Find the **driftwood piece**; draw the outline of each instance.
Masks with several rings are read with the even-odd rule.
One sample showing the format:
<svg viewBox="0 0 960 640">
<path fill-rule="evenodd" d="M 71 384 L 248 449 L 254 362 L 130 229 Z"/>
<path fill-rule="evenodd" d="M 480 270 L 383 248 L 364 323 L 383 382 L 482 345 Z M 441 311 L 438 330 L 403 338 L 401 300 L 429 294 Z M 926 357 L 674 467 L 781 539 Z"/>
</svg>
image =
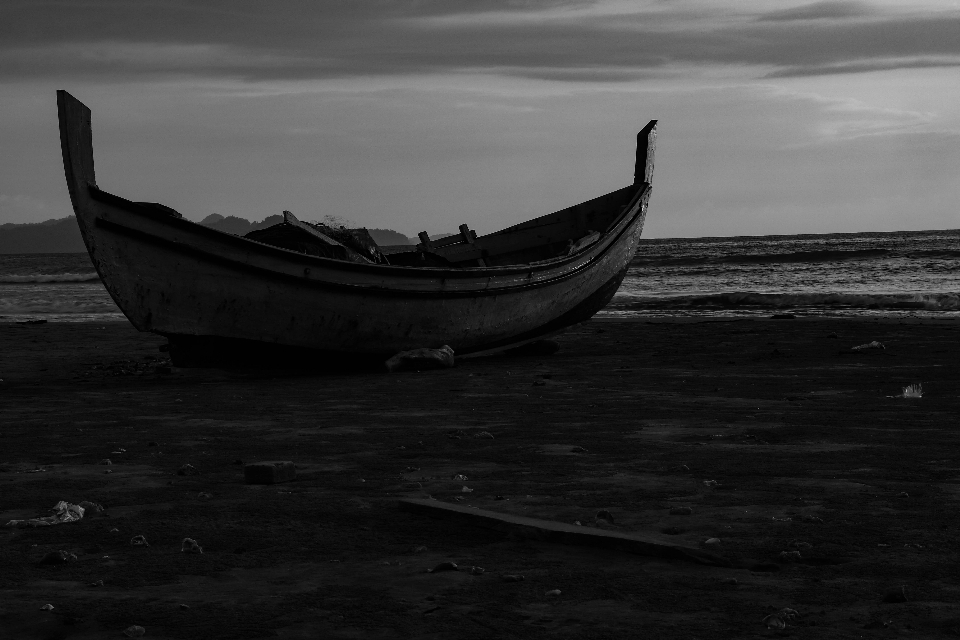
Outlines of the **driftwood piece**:
<svg viewBox="0 0 960 640">
<path fill-rule="evenodd" d="M 733 566 L 730 561 L 722 557 L 696 549 L 679 546 L 642 538 L 635 535 L 527 517 L 504 514 L 446 503 L 435 500 L 403 498 L 399 501 L 401 509 L 434 517 L 446 518 L 489 529 L 544 541 L 564 544 L 605 548 L 641 555 L 685 560 L 707 565 L 725 567 Z"/>
</svg>

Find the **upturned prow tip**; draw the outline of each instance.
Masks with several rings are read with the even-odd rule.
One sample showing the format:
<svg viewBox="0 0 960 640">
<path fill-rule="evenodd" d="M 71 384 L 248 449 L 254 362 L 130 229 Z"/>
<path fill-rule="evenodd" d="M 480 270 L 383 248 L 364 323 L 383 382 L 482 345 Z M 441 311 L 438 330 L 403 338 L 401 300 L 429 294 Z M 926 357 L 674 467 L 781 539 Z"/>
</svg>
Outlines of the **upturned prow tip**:
<svg viewBox="0 0 960 640">
<path fill-rule="evenodd" d="M 72 190 L 82 183 L 96 184 L 92 140 L 91 110 L 65 90 L 57 90 L 57 101 L 62 154 L 67 181 L 71 191 L 71 196 L 75 195 Z"/>
<path fill-rule="evenodd" d="M 656 143 L 656 131 L 658 120 L 651 120 L 637 135 L 636 163 L 635 168 L 635 184 L 646 182 L 651 184 L 654 167 L 654 159 Z"/>
</svg>

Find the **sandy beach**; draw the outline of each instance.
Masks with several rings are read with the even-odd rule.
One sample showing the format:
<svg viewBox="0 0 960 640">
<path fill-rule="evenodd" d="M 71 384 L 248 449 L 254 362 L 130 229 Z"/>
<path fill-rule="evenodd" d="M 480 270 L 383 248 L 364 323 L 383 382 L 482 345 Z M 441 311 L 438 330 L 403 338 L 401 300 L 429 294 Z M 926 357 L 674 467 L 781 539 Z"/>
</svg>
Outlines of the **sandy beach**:
<svg viewBox="0 0 960 640">
<path fill-rule="evenodd" d="M 324 373 L 170 368 L 159 336 L 138 333 L 126 323 L 0 324 L 0 522 L 46 515 L 59 500 L 101 502 L 107 509 L 77 522 L 38 528 L 0 527 L 0 626 L 9 638 L 105 638 L 139 624 L 150 638 L 604 638 L 885 637 L 898 634 L 924 637 L 960 633 L 957 576 L 960 481 L 960 326 L 957 322 L 802 319 L 681 322 L 592 320 L 560 336 L 561 351 L 546 357 L 463 359 L 451 370 L 416 373 Z M 400 510 L 398 500 L 407 496 L 622 533 L 710 552 L 729 561 L 728 567 L 536 540 Z M 263 460 L 293 460 L 298 479 L 277 485 L 246 485 L 242 465 Z M 64 564 L 40 564 L 46 554 L 62 550 L 77 556 Z M 425 571 L 445 561 L 485 571 Z M 768 628 L 761 620 L 784 609 L 785 629 Z M 202 545 L 202 555 L 180 552 L 187 536 Z M 923 398 L 902 398 L 904 387 L 920 383 Z M 886 347 L 850 351 L 874 340 Z M 139 534 L 150 546 L 129 544 Z"/>
</svg>

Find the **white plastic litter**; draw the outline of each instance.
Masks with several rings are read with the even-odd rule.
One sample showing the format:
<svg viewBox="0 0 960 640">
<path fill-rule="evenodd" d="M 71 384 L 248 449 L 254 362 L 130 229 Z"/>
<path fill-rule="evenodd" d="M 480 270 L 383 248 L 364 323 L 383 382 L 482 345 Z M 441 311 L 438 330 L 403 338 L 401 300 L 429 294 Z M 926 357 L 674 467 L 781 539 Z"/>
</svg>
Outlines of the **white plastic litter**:
<svg viewBox="0 0 960 640">
<path fill-rule="evenodd" d="M 78 521 L 82 519 L 85 511 L 84 507 L 64 501 L 60 501 L 52 508 L 53 514 L 49 516 L 23 520 L 11 520 L 7 522 L 5 526 L 29 527 L 48 526 Z"/>
</svg>

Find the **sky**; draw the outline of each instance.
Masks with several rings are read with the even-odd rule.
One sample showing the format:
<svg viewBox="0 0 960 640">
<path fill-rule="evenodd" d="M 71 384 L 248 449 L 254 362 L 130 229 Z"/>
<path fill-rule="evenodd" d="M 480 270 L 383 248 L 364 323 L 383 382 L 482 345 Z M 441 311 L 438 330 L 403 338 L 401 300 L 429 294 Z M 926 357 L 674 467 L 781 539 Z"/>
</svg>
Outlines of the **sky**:
<svg viewBox="0 0 960 640">
<path fill-rule="evenodd" d="M 619 189 L 633 181 L 636 134 L 650 119 L 659 119 L 656 165 L 645 237 L 687 237 L 960 228 L 960 0 L 886 0 L 799 2 L 788 0 L 144 0 L 4 1 L 0 15 L 0 222 L 36 222 L 71 214 L 59 150 L 55 89 L 66 89 L 92 109 L 98 186 L 130 200 L 162 202 L 196 221 L 212 213 L 258 220 L 286 209 L 309 221 L 333 215 L 370 228 L 392 228 L 405 234 L 454 232 L 462 222 L 483 234 Z"/>
</svg>

